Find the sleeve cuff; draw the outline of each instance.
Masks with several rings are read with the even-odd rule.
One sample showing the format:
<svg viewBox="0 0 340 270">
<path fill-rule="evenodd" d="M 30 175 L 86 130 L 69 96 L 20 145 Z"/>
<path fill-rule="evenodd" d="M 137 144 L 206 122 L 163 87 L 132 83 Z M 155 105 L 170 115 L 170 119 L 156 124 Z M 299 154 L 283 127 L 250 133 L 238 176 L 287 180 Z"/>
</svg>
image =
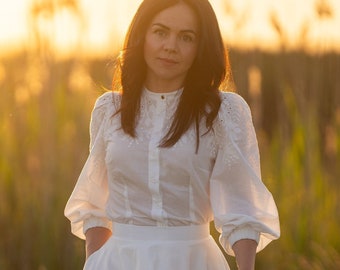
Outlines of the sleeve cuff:
<svg viewBox="0 0 340 270">
<path fill-rule="evenodd" d="M 83 228 L 83 232 L 85 236 L 86 231 L 91 228 L 98 227 L 103 227 L 109 229 L 111 232 L 112 230 L 112 222 L 109 220 L 104 218 L 100 218 L 92 217 L 85 220 L 84 221 Z"/>
<path fill-rule="evenodd" d="M 231 234 L 227 235 L 221 234 L 220 239 L 220 243 L 225 250 L 228 255 L 235 256 L 232 246 L 238 241 L 244 239 L 248 239 L 253 240 L 259 243 L 260 235 L 257 231 L 253 230 L 250 226 L 246 226 L 248 227 L 244 227 L 237 229 L 235 229 Z"/>
</svg>

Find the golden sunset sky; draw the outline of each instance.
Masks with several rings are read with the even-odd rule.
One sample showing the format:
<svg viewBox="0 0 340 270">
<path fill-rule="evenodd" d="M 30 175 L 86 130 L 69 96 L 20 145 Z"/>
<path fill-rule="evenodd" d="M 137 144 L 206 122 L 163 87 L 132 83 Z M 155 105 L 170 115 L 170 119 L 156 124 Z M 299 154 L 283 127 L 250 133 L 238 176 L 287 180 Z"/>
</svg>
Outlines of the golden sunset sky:
<svg viewBox="0 0 340 270">
<path fill-rule="evenodd" d="M 0 55 L 30 47 L 32 43 L 36 39 L 35 30 L 39 32 L 41 37 L 50 41 L 59 53 L 88 53 L 98 55 L 106 55 L 119 48 L 129 23 L 141 0 L 79 0 L 77 9 L 63 8 L 57 8 L 53 16 L 44 11 L 35 16 L 30 16 L 33 4 L 44 2 L 35 0 L 12 0 L 10 1 L 2 1 L 0 12 Z M 210 0 L 216 12 L 225 41 L 228 45 L 246 49 L 253 48 L 259 48 L 269 50 L 277 50 L 283 43 L 286 48 L 302 47 L 312 52 L 327 51 L 331 50 L 340 52 L 340 0 Z M 57 1 L 50 0 L 49 3 L 56 3 Z"/>
</svg>

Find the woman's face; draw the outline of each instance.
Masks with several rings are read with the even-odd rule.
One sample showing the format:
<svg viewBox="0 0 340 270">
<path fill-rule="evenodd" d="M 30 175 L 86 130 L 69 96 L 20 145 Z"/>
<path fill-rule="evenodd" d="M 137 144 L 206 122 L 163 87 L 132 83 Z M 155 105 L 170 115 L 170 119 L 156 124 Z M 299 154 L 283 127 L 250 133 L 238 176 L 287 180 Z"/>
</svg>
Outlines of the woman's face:
<svg viewBox="0 0 340 270">
<path fill-rule="evenodd" d="M 191 66 L 196 56 L 197 52 L 199 36 L 198 29 L 198 24 L 196 16 L 192 9 L 184 3 L 179 3 L 158 13 L 153 19 L 146 32 L 144 47 L 144 57 L 147 67 L 146 86 L 169 86 L 182 87 L 187 73 Z M 165 90 L 160 88 L 159 91 Z M 173 89 L 166 89 L 169 90 L 175 90 Z"/>
</svg>

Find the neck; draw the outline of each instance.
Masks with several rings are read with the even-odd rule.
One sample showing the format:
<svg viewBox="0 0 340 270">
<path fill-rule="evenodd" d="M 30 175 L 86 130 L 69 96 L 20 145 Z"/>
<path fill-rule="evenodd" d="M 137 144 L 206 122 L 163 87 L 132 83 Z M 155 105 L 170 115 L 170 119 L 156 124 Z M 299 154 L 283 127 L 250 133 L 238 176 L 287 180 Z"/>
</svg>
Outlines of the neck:
<svg viewBox="0 0 340 270">
<path fill-rule="evenodd" d="M 168 82 L 166 81 L 154 81 L 146 80 L 145 85 L 145 87 L 149 90 L 153 92 L 160 93 L 167 93 L 175 91 L 181 89 L 183 86 L 183 82 L 177 82 L 172 80 Z"/>
</svg>

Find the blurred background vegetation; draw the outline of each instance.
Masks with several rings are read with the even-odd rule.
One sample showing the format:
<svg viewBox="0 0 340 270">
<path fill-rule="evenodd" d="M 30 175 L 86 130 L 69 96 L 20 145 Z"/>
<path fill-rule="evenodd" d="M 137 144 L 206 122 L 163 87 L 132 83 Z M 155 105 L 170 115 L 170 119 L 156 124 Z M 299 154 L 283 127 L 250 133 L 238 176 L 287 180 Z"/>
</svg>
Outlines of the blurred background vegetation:
<svg viewBox="0 0 340 270">
<path fill-rule="evenodd" d="M 34 46 L 11 54 L 0 54 L 0 87 L 1 91 L 0 108 L 0 227 L 1 231 L 0 252 L 0 269 L 39 269 L 82 269 L 84 257 L 84 242 L 71 235 L 69 222 L 63 215 L 64 207 L 88 154 L 88 126 L 94 101 L 103 91 L 103 87 L 109 88 L 112 76 L 112 60 L 118 52 L 112 52 L 111 56 L 86 57 L 76 53 L 63 58 L 59 57 L 50 41 L 41 31 L 38 21 L 51 15 L 59 8 L 66 8 L 84 20 L 77 7 L 77 1 L 33 1 L 31 11 L 31 28 Z M 294 49 L 286 49 L 284 27 L 273 14 L 270 23 L 281 41 L 279 50 L 272 52 L 255 49 L 242 50 L 236 47 L 230 47 L 230 56 L 236 88 L 251 106 L 260 146 L 262 165 L 263 180 L 273 194 L 279 210 L 282 234 L 280 239 L 272 243 L 262 252 L 258 254 L 257 269 L 275 270 L 284 269 L 299 270 L 340 269 L 340 184 L 340 54 L 334 51 L 319 50 L 312 53 L 303 49 L 303 36 L 308 30 L 308 24 L 302 30 L 301 46 Z M 324 1 L 317 1 L 316 11 L 321 21 L 333 16 L 332 10 Z M 228 257 L 232 267 L 236 270 L 234 260 Z"/>
</svg>

